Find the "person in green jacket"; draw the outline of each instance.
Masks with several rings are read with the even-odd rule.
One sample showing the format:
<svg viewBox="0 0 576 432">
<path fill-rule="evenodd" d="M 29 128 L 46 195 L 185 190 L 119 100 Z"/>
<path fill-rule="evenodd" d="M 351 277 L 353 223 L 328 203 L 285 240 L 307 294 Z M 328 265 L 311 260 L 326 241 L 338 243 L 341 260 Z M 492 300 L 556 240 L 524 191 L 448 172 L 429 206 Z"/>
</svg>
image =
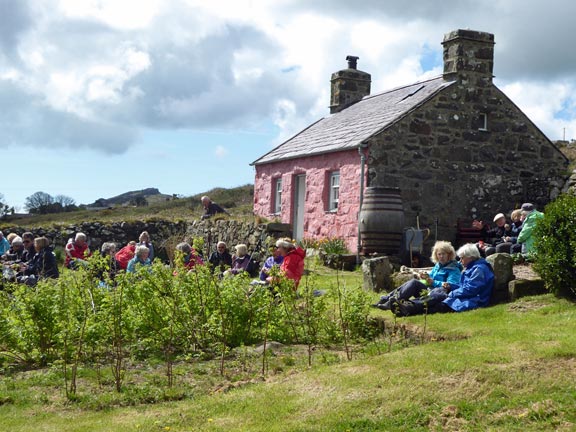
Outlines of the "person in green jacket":
<svg viewBox="0 0 576 432">
<path fill-rule="evenodd" d="M 522 244 L 522 254 L 529 257 L 533 254 L 534 248 L 534 239 L 533 230 L 538 221 L 543 218 L 544 214 L 536 210 L 533 204 L 529 203 L 524 203 L 521 207 L 522 213 L 524 220 L 522 227 L 517 240 L 518 243 Z"/>
</svg>

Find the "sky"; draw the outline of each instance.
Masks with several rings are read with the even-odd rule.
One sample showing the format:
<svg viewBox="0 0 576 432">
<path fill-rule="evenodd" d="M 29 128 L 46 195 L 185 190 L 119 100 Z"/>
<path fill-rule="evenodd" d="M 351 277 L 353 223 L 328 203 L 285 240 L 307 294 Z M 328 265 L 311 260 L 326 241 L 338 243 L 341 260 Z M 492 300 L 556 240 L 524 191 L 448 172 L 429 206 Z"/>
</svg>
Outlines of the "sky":
<svg viewBox="0 0 576 432">
<path fill-rule="evenodd" d="M 455 29 L 472 29 L 495 34 L 494 83 L 510 97 L 551 140 L 576 138 L 576 55 L 573 26 L 576 2 L 569 0 L 355 0 L 16 0 L 0 0 L 0 150 L 3 156 L 1 191 L 5 202 L 23 212 L 25 198 L 38 191 L 71 197 L 80 205 L 134 190 L 156 187 L 162 193 L 189 196 L 218 187 L 230 188 L 254 182 L 254 168 L 249 164 L 316 120 L 329 115 L 330 74 L 347 67 L 346 55 L 359 56 L 358 68 L 372 75 L 372 94 L 441 75 L 443 35 Z"/>
</svg>

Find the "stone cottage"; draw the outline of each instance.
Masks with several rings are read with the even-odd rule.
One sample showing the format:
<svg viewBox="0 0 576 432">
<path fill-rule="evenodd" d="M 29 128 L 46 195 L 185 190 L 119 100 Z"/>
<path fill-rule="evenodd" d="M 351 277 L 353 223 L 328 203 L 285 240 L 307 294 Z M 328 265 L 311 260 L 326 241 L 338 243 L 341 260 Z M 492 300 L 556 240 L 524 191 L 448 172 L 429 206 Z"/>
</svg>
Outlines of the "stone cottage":
<svg viewBox="0 0 576 432">
<path fill-rule="evenodd" d="M 292 224 L 295 238 L 336 236 L 345 238 L 351 252 L 360 248 L 358 219 L 364 187 L 399 187 L 406 226 L 415 226 L 417 217 L 421 225 L 431 227 L 439 239 L 456 241 L 458 221 L 469 223 L 476 218 L 490 222 L 495 213 L 507 213 L 527 200 L 541 208 L 559 193 L 567 176 L 567 159 L 524 113 L 493 83 L 494 34 L 469 30 L 456 30 L 445 35 L 443 42 L 444 67 L 442 76 L 397 88 L 370 96 L 371 75 L 356 69 L 356 57 L 348 56 L 348 68 L 332 74 L 330 115 L 321 119 L 255 161 L 254 214 Z"/>
</svg>

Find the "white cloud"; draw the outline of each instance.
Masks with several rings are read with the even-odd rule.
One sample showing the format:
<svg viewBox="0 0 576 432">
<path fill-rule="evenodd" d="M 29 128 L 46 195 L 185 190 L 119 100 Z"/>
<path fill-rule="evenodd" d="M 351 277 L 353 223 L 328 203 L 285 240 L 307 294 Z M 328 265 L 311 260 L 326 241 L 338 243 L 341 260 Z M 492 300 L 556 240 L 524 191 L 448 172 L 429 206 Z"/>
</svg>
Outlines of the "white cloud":
<svg viewBox="0 0 576 432">
<path fill-rule="evenodd" d="M 220 145 L 219 144 L 216 148 L 214 153 L 217 158 L 222 158 L 228 155 L 228 150 L 224 147 Z"/>
<path fill-rule="evenodd" d="M 409 9 L 402 3 L 369 0 L 353 3 L 335 0 L 327 7 L 325 1 L 205 0 L 46 0 L 40 4 L 18 0 L 3 0 L 11 5 L 0 19 L 0 93 L 4 117 L 15 121 L 4 123 L 6 139 L 0 145 L 21 142 L 28 145 L 42 145 L 22 131 L 22 125 L 41 118 L 39 135 L 53 135 L 52 128 L 63 132 L 51 145 L 75 148 L 77 137 L 86 135 L 85 125 L 101 129 L 104 136 L 137 137 L 141 129 L 254 130 L 263 125 L 275 125 L 278 131 L 277 141 L 282 141 L 319 118 L 328 115 L 330 74 L 346 66 L 345 57 L 350 54 L 360 56 L 359 68 L 372 74 L 372 93 L 435 76 L 441 72 L 441 43 L 444 33 L 457 28 L 471 28 L 493 32 L 496 38 L 494 71 L 505 92 L 553 139 L 565 128 L 576 132 L 573 92 L 576 78 L 576 50 L 565 49 L 576 4 L 567 0 L 552 0 L 546 4 L 513 0 L 476 3 L 471 0 L 414 0 Z M 129 138 L 120 145 L 89 140 L 84 143 L 104 152 L 120 152 L 134 144 Z M 69 124 L 49 125 L 52 120 Z"/>
</svg>

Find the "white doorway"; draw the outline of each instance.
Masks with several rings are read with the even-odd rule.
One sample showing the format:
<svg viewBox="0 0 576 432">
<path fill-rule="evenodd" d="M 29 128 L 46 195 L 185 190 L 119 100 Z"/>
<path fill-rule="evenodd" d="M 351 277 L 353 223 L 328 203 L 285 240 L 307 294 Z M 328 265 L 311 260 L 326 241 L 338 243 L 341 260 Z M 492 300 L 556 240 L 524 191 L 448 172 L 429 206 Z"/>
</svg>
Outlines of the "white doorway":
<svg viewBox="0 0 576 432">
<path fill-rule="evenodd" d="M 306 185 L 306 175 L 296 175 L 294 181 L 295 184 L 294 189 L 294 200 L 293 229 L 293 235 L 296 240 L 301 240 L 304 236 L 304 209 L 305 205 Z"/>
</svg>

